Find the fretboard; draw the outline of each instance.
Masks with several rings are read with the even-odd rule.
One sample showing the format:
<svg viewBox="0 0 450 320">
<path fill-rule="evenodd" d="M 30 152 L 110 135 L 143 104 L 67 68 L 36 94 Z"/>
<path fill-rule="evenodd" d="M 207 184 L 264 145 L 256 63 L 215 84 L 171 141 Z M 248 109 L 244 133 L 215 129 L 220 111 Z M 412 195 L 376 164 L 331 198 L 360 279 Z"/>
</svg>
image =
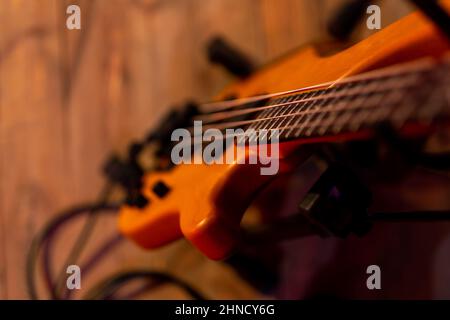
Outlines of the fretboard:
<svg viewBox="0 0 450 320">
<path fill-rule="evenodd" d="M 373 127 L 382 122 L 388 122 L 397 128 L 408 122 L 429 122 L 441 117 L 448 117 L 450 113 L 450 64 L 446 62 L 438 64 L 428 62 L 405 65 L 360 75 L 331 84 L 326 84 L 312 88 L 248 100 L 240 104 L 230 103 L 220 110 L 199 116 L 197 120 L 203 120 L 204 130 L 211 128 L 225 129 L 232 128 L 252 129 L 257 131 L 277 130 L 281 140 L 287 140 L 305 137 L 313 137 L 351 132 Z"/>
</svg>

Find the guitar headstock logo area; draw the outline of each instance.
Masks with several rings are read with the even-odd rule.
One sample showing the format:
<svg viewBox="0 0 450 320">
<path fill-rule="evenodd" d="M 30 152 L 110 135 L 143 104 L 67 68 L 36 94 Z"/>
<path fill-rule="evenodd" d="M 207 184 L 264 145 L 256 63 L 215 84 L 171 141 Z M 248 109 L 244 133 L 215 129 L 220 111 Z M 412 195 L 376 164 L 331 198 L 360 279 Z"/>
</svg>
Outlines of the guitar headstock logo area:
<svg viewBox="0 0 450 320">
<path fill-rule="evenodd" d="M 17 312 L 52 313 L 79 317 L 140 316 L 161 319 L 299 319 L 308 311 L 323 315 L 386 316 L 385 306 L 392 312 L 440 312 L 450 297 L 450 0 L 207 0 L 0 0 L 0 301 Z"/>
</svg>

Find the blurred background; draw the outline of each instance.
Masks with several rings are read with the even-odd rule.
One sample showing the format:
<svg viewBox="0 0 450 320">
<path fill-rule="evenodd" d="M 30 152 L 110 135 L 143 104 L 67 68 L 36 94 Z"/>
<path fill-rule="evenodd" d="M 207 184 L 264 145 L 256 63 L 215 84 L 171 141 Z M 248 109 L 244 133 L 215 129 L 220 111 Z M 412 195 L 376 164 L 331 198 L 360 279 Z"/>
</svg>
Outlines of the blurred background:
<svg viewBox="0 0 450 320">
<path fill-rule="evenodd" d="M 159 119 L 170 106 L 182 104 L 189 98 L 203 103 L 212 99 L 232 78 L 220 68 L 208 63 L 205 52 L 206 43 L 215 35 L 221 35 L 253 59 L 259 67 L 301 45 L 327 38 L 326 23 L 342 0 L 52 0 L 0 0 L 0 299 L 26 299 L 25 258 L 32 238 L 47 220 L 59 210 L 76 203 L 94 200 L 102 184 L 101 165 L 112 151 L 121 152 L 130 140 L 143 136 Z M 82 281 L 82 291 L 110 272 L 142 266 L 175 274 L 201 291 L 209 298 L 249 298 L 270 297 L 241 279 L 233 268 L 226 264 L 206 260 L 183 240 L 165 248 L 151 252 L 142 250 L 128 242 L 122 243 L 112 255 Z M 382 5 L 382 24 L 385 26 L 411 11 L 404 1 L 388 0 Z M 58 271 L 79 225 L 75 225 L 58 238 L 53 266 Z M 303 288 L 312 276 L 307 270 L 289 287 L 281 285 L 277 297 L 299 298 L 304 296 Z M 115 232 L 115 217 L 102 218 L 89 246 L 92 250 L 101 240 Z M 72 4 L 80 5 L 82 14 L 82 30 L 66 30 L 66 7 Z M 162 286 L 145 297 L 154 298 L 186 298 L 185 292 L 173 286 Z M 315 257 L 314 263 L 321 263 L 327 254 Z M 287 264 L 284 269 L 300 268 L 298 264 Z M 362 28 L 356 37 L 362 38 L 368 33 Z M 311 247 L 305 254 L 315 255 L 315 248 Z"/>
</svg>

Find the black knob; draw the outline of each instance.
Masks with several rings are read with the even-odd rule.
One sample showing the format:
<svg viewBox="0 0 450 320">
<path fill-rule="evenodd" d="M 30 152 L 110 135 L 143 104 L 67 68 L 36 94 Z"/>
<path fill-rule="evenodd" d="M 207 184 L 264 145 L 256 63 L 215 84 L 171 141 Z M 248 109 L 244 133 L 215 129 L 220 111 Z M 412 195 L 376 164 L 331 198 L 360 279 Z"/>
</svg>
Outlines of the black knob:
<svg viewBox="0 0 450 320">
<path fill-rule="evenodd" d="M 152 191 L 160 198 L 163 198 L 170 192 L 170 188 L 162 181 L 158 181 L 153 187 Z"/>
<path fill-rule="evenodd" d="M 349 0 L 341 7 L 340 7 L 331 20 L 328 25 L 328 30 L 331 35 L 337 39 L 343 41 L 348 39 L 359 23 L 362 19 L 370 2 L 371 1 L 365 0 Z"/>
</svg>

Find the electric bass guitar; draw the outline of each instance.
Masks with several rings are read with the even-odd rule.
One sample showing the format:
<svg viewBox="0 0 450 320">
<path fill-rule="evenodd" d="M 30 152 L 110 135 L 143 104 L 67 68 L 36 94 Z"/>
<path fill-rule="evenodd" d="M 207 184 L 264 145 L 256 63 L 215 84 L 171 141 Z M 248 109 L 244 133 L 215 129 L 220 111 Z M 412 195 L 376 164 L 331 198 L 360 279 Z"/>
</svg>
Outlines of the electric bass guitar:
<svg viewBox="0 0 450 320">
<path fill-rule="evenodd" d="M 240 163 L 238 158 L 233 163 L 197 164 L 178 164 L 167 170 L 147 173 L 143 179 L 142 195 L 149 201 L 143 206 L 123 205 L 119 218 L 119 229 L 126 236 L 144 248 L 157 248 L 184 237 L 210 259 L 222 259 L 228 256 L 240 241 L 241 229 L 240 224 L 245 211 L 262 189 L 278 175 L 292 173 L 309 155 L 309 146 L 372 140 L 380 124 L 389 124 L 403 140 L 429 136 L 438 131 L 447 130 L 450 113 L 450 42 L 435 26 L 419 13 L 413 13 L 357 44 L 333 55 L 321 56 L 314 47 L 306 47 L 240 81 L 229 86 L 212 102 L 200 106 L 200 113 L 192 117 L 191 121 L 202 121 L 203 130 L 216 129 L 224 133 L 228 129 L 253 130 L 257 132 L 278 131 L 277 141 L 266 141 L 277 144 L 279 167 L 276 175 L 261 175 L 262 164 Z M 246 159 L 252 155 L 251 143 L 244 146 L 235 143 L 228 148 L 245 148 L 241 154 Z M 448 0 L 444 5 L 450 9 Z"/>
</svg>

